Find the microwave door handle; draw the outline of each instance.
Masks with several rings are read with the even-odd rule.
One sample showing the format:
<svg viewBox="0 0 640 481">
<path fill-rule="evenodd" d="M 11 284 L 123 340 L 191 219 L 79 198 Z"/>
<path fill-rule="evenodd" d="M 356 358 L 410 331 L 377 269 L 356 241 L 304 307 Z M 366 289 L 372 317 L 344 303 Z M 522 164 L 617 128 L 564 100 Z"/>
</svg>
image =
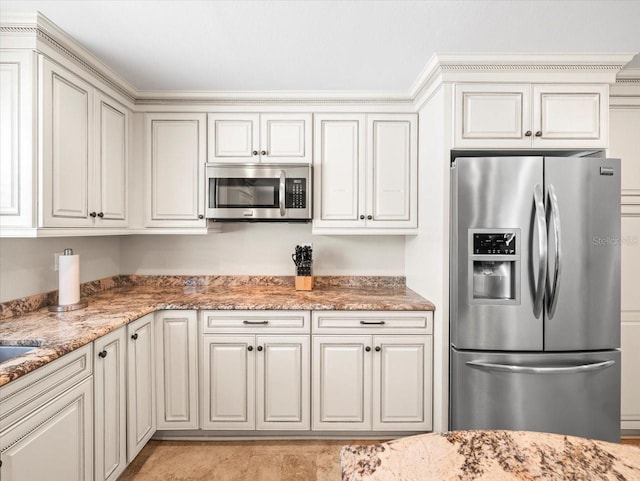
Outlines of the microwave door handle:
<svg viewBox="0 0 640 481">
<path fill-rule="evenodd" d="M 561 261 L 562 257 L 561 252 L 561 233 L 560 220 L 557 196 L 553 185 L 549 183 L 549 195 L 555 238 L 555 261 L 553 278 L 549 281 L 550 295 L 548 310 L 549 319 L 553 318 L 556 309 L 561 276 Z"/>
<path fill-rule="evenodd" d="M 537 183 L 534 188 L 534 198 L 536 222 L 538 233 L 538 239 L 539 259 L 537 285 L 535 295 L 533 310 L 534 318 L 539 318 L 542 312 L 543 306 L 545 288 L 547 273 L 547 234 L 545 209 L 543 201 L 542 187 Z"/>
<path fill-rule="evenodd" d="M 279 207 L 281 216 L 285 216 L 285 181 L 286 175 L 284 170 L 280 171 L 279 195 Z"/>
</svg>

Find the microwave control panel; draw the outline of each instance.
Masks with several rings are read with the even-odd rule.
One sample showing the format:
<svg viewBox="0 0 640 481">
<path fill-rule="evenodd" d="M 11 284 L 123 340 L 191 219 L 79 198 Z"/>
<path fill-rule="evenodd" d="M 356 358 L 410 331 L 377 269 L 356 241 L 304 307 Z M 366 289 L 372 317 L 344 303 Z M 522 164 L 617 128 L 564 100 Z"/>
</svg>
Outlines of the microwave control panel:
<svg viewBox="0 0 640 481">
<path fill-rule="evenodd" d="M 285 204 L 286 208 L 299 208 L 303 209 L 306 208 L 307 187 L 306 186 L 307 180 L 303 178 L 287 178 L 285 189 L 286 194 L 285 199 Z"/>
<path fill-rule="evenodd" d="M 516 234 L 512 232 L 507 233 L 473 233 L 473 254 L 478 255 L 516 255 Z"/>
</svg>

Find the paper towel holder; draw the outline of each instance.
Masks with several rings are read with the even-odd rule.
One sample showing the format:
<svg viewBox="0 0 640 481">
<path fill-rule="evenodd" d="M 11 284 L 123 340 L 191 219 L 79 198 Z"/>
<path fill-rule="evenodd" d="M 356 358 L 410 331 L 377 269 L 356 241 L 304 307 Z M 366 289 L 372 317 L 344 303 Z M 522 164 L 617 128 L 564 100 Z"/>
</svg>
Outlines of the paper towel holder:
<svg viewBox="0 0 640 481">
<path fill-rule="evenodd" d="M 85 308 L 89 305 L 87 301 L 80 300 L 80 302 L 74 304 L 62 305 L 56 305 L 48 306 L 48 310 L 51 312 L 64 312 L 77 310 Z M 62 255 L 73 255 L 73 251 L 69 248 L 65 248 Z"/>
</svg>

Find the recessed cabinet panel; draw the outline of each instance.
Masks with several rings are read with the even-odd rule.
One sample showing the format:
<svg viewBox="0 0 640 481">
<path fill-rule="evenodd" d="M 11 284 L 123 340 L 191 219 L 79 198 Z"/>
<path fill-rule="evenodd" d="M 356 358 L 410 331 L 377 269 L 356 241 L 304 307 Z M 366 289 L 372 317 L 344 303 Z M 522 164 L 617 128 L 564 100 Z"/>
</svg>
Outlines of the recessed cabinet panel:
<svg viewBox="0 0 640 481">
<path fill-rule="evenodd" d="M 128 125 L 126 112 L 116 104 L 96 93 L 97 101 L 97 129 L 98 135 L 96 139 L 97 145 L 97 167 L 99 171 L 98 179 L 99 183 L 98 189 L 99 195 L 98 209 L 103 215 L 100 219 L 101 224 L 114 225 L 118 220 L 117 225 L 126 225 L 127 201 L 127 147 Z"/>
<path fill-rule="evenodd" d="M 20 63 L 5 63 L 3 57 L 3 61 L 0 65 L 0 103 L 1 107 L 0 112 L 0 215 L 7 216 L 17 216 L 20 211 L 20 148 L 19 144 L 20 102 L 19 92 L 20 76 Z"/>
<path fill-rule="evenodd" d="M 286 163 L 311 163 L 311 114 L 294 114 L 283 113 L 279 114 L 260 114 L 261 131 L 260 136 L 260 144 L 261 162 Z"/>
<path fill-rule="evenodd" d="M 43 134 L 44 193 L 43 219 L 45 227 L 66 226 L 93 226 L 93 220 L 89 215 L 89 188 L 93 180 L 92 152 L 93 144 L 90 128 L 93 111 L 93 88 L 77 76 L 54 64 L 45 60 L 44 65 Z"/>
<path fill-rule="evenodd" d="M 209 145 L 208 162 L 257 162 L 259 153 L 259 114 L 208 114 L 208 139 Z"/>
<path fill-rule="evenodd" d="M 609 157 L 620 158 L 622 171 L 621 174 L 621 186 L 622 196 L 640 196 L 640 104 L 634 108 L 619 106 L 610 108 L 610 148 L 608 153 Z M 640 197 L 636 200 L 640 204 Z"/>
<path fill-rule="evenodd" d="M 370 400 L 371 386 L 371 354 L 364 349 L 372 342 L 370 336 L 346 336 L 342 337 L 320 336 L 313 336 L 313 384 L 314 388 L 313 415 L 313 430 L 338 430 L 342 429 L 367 430 L 371 428 L 371 404 Z"/>
</svg>

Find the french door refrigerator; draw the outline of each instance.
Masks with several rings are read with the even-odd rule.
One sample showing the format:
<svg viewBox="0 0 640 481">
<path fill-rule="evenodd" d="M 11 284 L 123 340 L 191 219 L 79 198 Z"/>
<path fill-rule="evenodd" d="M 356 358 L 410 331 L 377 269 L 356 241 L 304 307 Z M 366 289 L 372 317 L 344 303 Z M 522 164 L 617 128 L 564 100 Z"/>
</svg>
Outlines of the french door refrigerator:
<svg viewBox="0 0 640 481">
<path fill-rule="evenodd" d="M 452 190 L 450 322 L 450 429 L 504 429 L 554 432 L 618 442 L 620 433 L 620 219 L 620 159 L 566 157 L 458 157 L 452 164 Z"/>
</svg>

